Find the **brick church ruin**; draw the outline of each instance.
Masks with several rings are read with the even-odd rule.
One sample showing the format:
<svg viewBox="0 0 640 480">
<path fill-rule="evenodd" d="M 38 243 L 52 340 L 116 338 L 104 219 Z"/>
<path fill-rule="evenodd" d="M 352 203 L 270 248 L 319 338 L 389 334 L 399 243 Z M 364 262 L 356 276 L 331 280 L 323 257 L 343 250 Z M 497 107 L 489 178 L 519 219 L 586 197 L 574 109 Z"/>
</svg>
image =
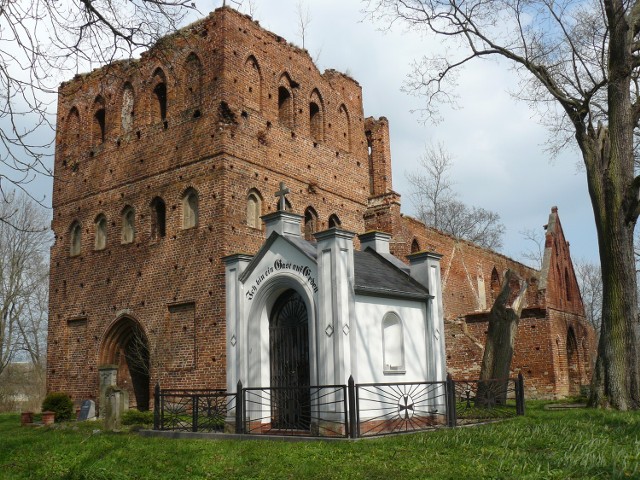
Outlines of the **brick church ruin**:
<svg viewBox="0 0 640 480">
<path fill-rule="evenodd" d="M 276 193 L 283 181 L 290 189 L 286 209 L 302 216 L 302 237 L 312 241 L 314 233 L 334 227 L 359 234 L 376 230 L 390 234 L 390 252 L 400 258 L 423 250 L 440 254 L 447 370 L 456 378 L 477 378 L 487 326 L 487 315 L 507 268 L 515 270 L 521 278 L 532 279 L 518 332 L 512 371 L 525 375 L 527 393 L 543 399 L 576 394 L 590 379 L 596 336 L 585 320 L 581 297 L 557 209 L 552 209 L 547 227 L 543 270 L 536 271 L 502 255 L 442 233 L 400 213 L 400 196 L 393 191 L 388 121 L 364 116 L 360 84 L 336 70 L 319 72 L 308 53 L 260 27 L 256 21 L 225 6 L 197 22 L 163 39 L 138 60 L 119 61 L 61 84 L 59 91 L 52 226 L 56 243 L 52 246 L 47 376 L 48 391 L 66 391 L 78 402 L 86 398 L 99 399 L 100 375 L 109 369 L 119 387 L 129 392 L 130 406 L 149 408 L 151 387 L 158 382 L 165 388 L 225 388 L 227 384 L 227 341 L 224 258 L 239 253 L 253 255 L 266 240 L 261 216 L 277 211 Z"/>
</svg>

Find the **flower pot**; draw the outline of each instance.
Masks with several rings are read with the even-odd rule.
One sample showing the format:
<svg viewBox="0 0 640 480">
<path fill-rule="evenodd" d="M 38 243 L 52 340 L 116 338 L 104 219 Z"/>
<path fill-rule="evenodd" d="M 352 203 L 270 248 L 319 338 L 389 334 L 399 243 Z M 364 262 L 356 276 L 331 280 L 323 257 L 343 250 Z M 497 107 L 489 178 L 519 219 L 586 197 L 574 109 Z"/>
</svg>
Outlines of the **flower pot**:
<svg viewBox="0 0 640 480">
<path fill-rule="evenodd" d="M 21 425 L 25 425 L 33 423 L 33 412 L 22 412 L 21 415 Z"/>
<path fill-rule="evenodd" d="M 45 425 L 50 425 L 54 423 L 55 419 L 55 412 L 49 411 L 44 411 L 46 412 L 42 412 L 42 423 Z"/>
</svg>

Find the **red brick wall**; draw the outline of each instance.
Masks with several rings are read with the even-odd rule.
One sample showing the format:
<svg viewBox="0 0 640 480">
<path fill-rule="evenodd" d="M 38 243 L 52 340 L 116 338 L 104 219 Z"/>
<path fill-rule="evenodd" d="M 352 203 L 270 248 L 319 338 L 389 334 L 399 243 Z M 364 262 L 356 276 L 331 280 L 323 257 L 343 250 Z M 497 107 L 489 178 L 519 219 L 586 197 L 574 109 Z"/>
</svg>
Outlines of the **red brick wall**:
<svg viewBox="0 0 640 480">
<path fill-rule="evenodd" d="M 163 387 L 203 388 L 225 386 L 225 330 L 224 269 L 220 258 L 236 252 L 254 253 L 264 240 L 264 230 L 247 226 L 247 195 L 258 191 L 262 215 L 274 210 L 280 181 L 292 189 L 288 199 L 294 212 L 302 214 L 310 206 L 318 213 L 318 231 L 327 228 L 330 215 L 337 213 L 343 228 L 356 232 L 377 229 L 393 233 L 392 252 L 402 257 L 410 252 L 414 240 L 423 249 L 441 253 L 449 369 L 454 375 L 475 376 L 486 324 L 466 316 L 488 310 L 498 287 L 491 282 L 509 267 L 528 280 L 538 273 L 506 257 L 437 232 L 400 213 L 400 196 L 393 191 L 387 119 L 364 119 L 360 85 L 350 77 L 332 70 L 319 72 L 307 52 L 262 29 L 255 21 L 230 9 L 223 8 L 162 41 L 138 60 L 120 61 L 60 85 L 53 202 L 55 243 L 51 250 L 51 276 L 47 389 L 69 391 L 77 401 L 98 396 L 98 367 L 105 363 L 127 363 L 114 344 L 126 341 L 127 330 L 118 331 L 122 317 L 135 320 L 148 340 L 150 355 L 150 384 L 160 381 Z M 561 361 L 569 324 L 577 336 L 579 362 L 586 362 L 594 346 L 583 324 L 567 249 L 557 231 L 551 246 L 559 245 L 561 279 L 548 275 L 544 291 L 534 282 L 527 294 L 528 305 L 547 312 L 544 318 L 522 320 L 513 371 L 523 370 L 531 387 L 548 396 L 561 394 L 570 382 Z M 182 229 L 182 199 L 188 188 L 198 191 L 199 219 L 196 228 Z M 154 237 L 152 200 L 158 196 L 166 203 L 166 237 Z M 292 129 L 279 120 L 278 88 L 285 85 L 292 97 Z M 127 205 L 135 210 L 135 240 L 128 244 L 121 244 L 122 212 Z M 107 247 L 95 251 L 95 221 L 99 214 L 107 218 Z M 77 221 L 82 227 L 80 255 L 70 256 L 70 227 Z M 166 89 L 166 119 L 161 118 L 156 86 L 163 81 Z M 310 101 L 320 106 L 320 121 L 311 129 Z M 570 303 L 559 294 L 564 277 L 569 278 Z M 126 89 L 133 91 L 133 107 L 122 108 Z M 104 142 L 96 112 L 104 108 Z M 123 114 L 132 126 L 127 132 L 123 126 Z M 123 367 L 122 381 L 132 381 Z M 588 377 L 586 366 L 578 374 Z"/>
<path fill-rule="evenodd" d="M 247 226 L 247 193 L 257 190 L 262 198 L 262 214 L 275 210 L 277 184 L 283 180 L 292 191 L 288 198 L 294 211 L 301 214 L 310 205 L 318 214 L 318 229 L 325 229 L 330 215 L 337 214 L 346 230 L 364 231 L 363 215 L 369 193 L 368 157 L 359 84 L 336 71 L 319 72 L 307 54 L 230 9 L 220 9 L 211 16 L 166 39 L 137 61 L 121 62 L 73 79 L 59 87 L 58 130 L 55 168 L 53 229 L 56 241 L 51 250 L 51 288 L 48 367 L 48 390 L 68 390 L 76 400 L 97 397 L 99 364 L 116 360 L 103 353 L 112 327 L 123 316 L 137 320 L 150 343 L 152 385 L 159 379 L 163 387 L 223 387 L 225 383 L 225 329 L 223 256 L 237 252 L 255 252 L 264 240 L 264 231 Z M 278 84 L 285 71 L 291 79 L 294 108 L 294 129 L 281 125 L 278 118 Z M 182 229 L 182 196 L 189 187 L 198 191 L 200 220 L 196 228 Z M 166 237 L 153 238 L 151 201 L 160 196 L 166 204 Z M 126 205 L 136 209 L 135 242 L 121 245 L 121 212 Z M 128 82 L 134 91 L 133 128 L 127 133 L 121 127 L 123 90 Z M 155 89 L 158 67 L 165 73 L 167 93 L 166 127 L 159 116 Z M 94 101 L 99 94 L 105 101 L 105 142 L 95 138 Z M 311 138 L 309 100 L 321 103 L 324 136 Z M 106 215 L 108 240 L 105 250 L 94 251 L 95 219 L 100 214 Z M 82 250 L 79 256 L 69 256 L 69 228 L 75 220 L 82 225 Z M 193 81 L 193 54 L 198 56 L 202 71 L 202 84 Z M 81 333 L 72 319 L 82 317 Z M 184 317 L 191 307 L 194 318 Z M 200 104 L 195 93 L 201 87 Z M 73 108 L 80 114 L 69 116 Z"/>
</svg>

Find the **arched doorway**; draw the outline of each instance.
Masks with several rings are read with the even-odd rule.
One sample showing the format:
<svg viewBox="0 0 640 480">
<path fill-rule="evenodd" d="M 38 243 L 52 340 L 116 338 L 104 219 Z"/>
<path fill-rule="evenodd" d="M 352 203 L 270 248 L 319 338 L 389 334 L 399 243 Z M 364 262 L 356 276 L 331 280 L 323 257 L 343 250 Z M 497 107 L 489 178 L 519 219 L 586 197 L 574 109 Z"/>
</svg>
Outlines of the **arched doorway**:
<svg viewBox="0 0 640 480">
<path fill-rule="evenodd" d="M 149 384 L 150 368 L 149 347 L 148 340 L 142 328 L 137 321 L 129 317 L 122 317 L 113 324 L 105 335 L 100 352 L 100 365 L 112 365 L 117 369 L 116 382 L 117 387 L 128 392 L 129 396 L 129 405 L 140 410 L 149 410 Z"/>
<path fill-rule="evenodd" d="M 274 428 L 284 429 L 310 430 L 310 404 L 309 323 L 307 308 L 303 298 L 294 290 L 290 289 L 281 294 L 276 301 L 269 317 L 270 379 L 272 391 L 272 422 Z"/>
<path fill-rule="evenodd" d="M 578 346 L 575 333 L 572 327 L 568 327 L 566 343 L 567 353 L 568 390 L 568 395 L 572 396 L 576 396 L 580 394 L 580 374 L 579 369 Z"/>
</svg>

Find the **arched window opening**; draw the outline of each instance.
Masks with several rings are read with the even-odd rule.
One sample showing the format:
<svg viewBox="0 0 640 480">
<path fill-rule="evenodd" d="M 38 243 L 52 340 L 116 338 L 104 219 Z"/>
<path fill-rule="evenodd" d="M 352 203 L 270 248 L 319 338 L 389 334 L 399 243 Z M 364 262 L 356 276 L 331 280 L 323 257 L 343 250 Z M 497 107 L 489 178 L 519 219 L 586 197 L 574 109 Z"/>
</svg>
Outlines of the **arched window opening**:
<svg viewBox="0 0 640 480">
<path fill-rule="evenodd" d="M 313 234 L 317 232 L 318 220 L 318 216 L 316 212 L 313 207 L 309 207 L 305 210 L 304 219 L 304 234 L 305 240 L 310 241 L 315 241 Z"/>
<path fill-rule="evenodd" d="M 494 299 L 498 296 L 501 287 L 500 282 L 500 278 L 498 273 L 495 267 L 492 270 L 491 277 L 491 281 L 490 286 L 492 295 Z"/>
<path fill-rule="evenodd" d="M 155 85 L 153 92 L 156 98 L 156 104 L 154 120 L 160 120 L 165 123 L 167 115 L 167 87 L 166 78 L 162 69 L 158 68 L 154 73 L 153 77 L 153 81 Z"/>
<path fill-rule="evenodd" d="M 129 82 L 124 85 L 122 96 L 121 117 L 121 124 L 122 132 L 125 133 L 129 132 L 133 128 L 134 108 L 134 93 L 133 88 Z"/>
<path fill-rule="evenodd" d="M 404 347 L 402 323 L 400 317 L 395 312 L 389 312 L 383 317 L 382 326 L 383 354 L 384 373 L 404 373 L 405 369 L 404 360 Z"/>
<path fill-rule="evenodd" d="M 569 388 L 568 395 L 578 395 L 580 392 L 580 374 L 578 353 L 578 345 L 575 333 L 573 328 L 569 327 L 567 331 L 566 345 L 567 353 L 567 369 Z"/>
<path fill-rule="evenodd" d="M 336 214 L 332 214 L 329 218 L 328 223 L 328 227 L 331 228 L 340 228 L 341 226 L 341 222 L 339 218 Z"/>
<path fill-rule="evenodd" d="M 123 209 L 122 216 L 122 229 L 121 242 L 124 244 L 128 244 L 133 242 L 135 237 L 135 210 L 131 207 L 128 206 Z"/>
<path fill-rule="evenodd" d="M 567 267 L 565 267 L 564 278 L 565 286 L 566 300 L 568 301 L 572 301 L 572 298 L 570 284 L 569 278 L 570 280 L 569 273 Z"/>
<path fill-rule="evenodd" d="M 165 83 L 159 83 L 154 89 L 154 93 L 156 97 L 158 104 L 158 110 L 159 116 L 162 121 L 166 121 L 167 99 L 167 92 Z"/>
<path fill-rule="evenodd" d="M 314 141 L 319 142 L 323 141 L 323 137 L 322 118 L 319 107 L 315 102 L 311 102 L 309 107 L 310 119 L 310 132 L 311 136 Z"/>
<path fill-rule="evenodd" d="M 250 227 L 259 229 L 261 226 L 260 218 L 261 214 L 261 199 L 259 193 L 254 190 L 249 193 L 247 200 L 247 225 Z"/>
<path fill-rule="evenodd" d="M 70 228 L 70 256 L 75 256 L 80 255 L 81 251 L 81 239 L 82 229 L 80 223 L 76 221 L 77 222 L 73 222 Z"/>
<path fill-rule="evenodd" d="M 316 142 L 320 142 L 324 141 L 324 118 L 322 104 L 322 100 L 318 91 L 314 89 L 310 97 L 309 112 L 310 136 Z"/>
<path fill-rule="evenodd" d="M 411 245 L 411 253 L 416 253 L 420 251 L 421 250 L 420 247 L 418 240 L 414 238 Z"/>
<path fill-rule="evenodd" d="M 165 203 L 162 198 L 156 197 L 151 201 L 152 218 L 151 229 L 151 234 L 152 238 L 156 239 L 165 237 L 166 233 L 166 207 Z"/>
<path fill-rule="evenodd" d="M 183 229 L 188 229 L 197 226 L 198 222 L 198 194 L 194 189 L 190 188 L 185 193 L 182 199 L 183 225 Z"/>
<path fill-rule="evenodd" d="M 245 63 L 245 71 L 247 78 L 247 91 L 245 95 L 245 105 L 256 110 L 261 110 L 262 78 L 258 62 L 255 57 L 250 55 Z"/>
<path fill-rule="evenodd" d="M 63 142 L 63 150 L 65 156 L 70 156 L 77 152 L 78 150 L 80 138 L 80 123 L 79 112 L 77 108 L 73 107 L 70 111 L 66 121 L 66 133 Z"/>
<path fill-rule="evenodd" d="M 351 144 L 350 121 L 348 112 L 346 107 L 343 103 L 339 108 L 338 113 L 339 118 L 338 125 L 338 146 L 343 150 L 349 152 L 350 150 Z"/>
<path fill-rule="evenodd" d="M 107 221 L 104 215 L 100 214 L 95 221 L 95 233 L 94 250 L 102 250 L 106 248 L 107 238 Z"/>
<path fill-rule="evenodd" d="M 278 90 L 278 118 L 280 123 L 284 126 L 292 130 L 294 126 L 294 111 L 293 98 L 290 91 L 284 86 L 280 86 Z"/>
<path fill-rule="evenodd" d="M 186 73 L 187 97 L 187 108 L 191 109 L 193 118 L 197 118 L 201 116 L 201 109 L 202 75 L 202 65 L 200 59 L 195 53 L 191 53 L 187 58 L 185 67 Z"/>
<path fill-rule="evenodd" d="M 94 145 L 98 145 L 104 142 L 105 138 L 106 124 L 106 112 L 104 99 L 100 96 L 95 99 L 93 111 L 94 112 L 93 117 L 92 140 Z"/>
</svg>

